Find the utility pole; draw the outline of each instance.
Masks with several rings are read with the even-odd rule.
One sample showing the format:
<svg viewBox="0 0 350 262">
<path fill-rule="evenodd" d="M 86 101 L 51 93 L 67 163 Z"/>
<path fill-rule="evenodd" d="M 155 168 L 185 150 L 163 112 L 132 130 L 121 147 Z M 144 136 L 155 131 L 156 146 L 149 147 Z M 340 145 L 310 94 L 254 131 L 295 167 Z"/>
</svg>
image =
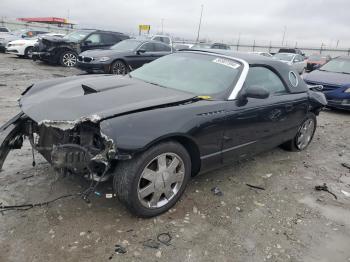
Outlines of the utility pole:
<svg viewBox="0 0 350 262">
<path fill-rule="evenodd" d="M 240 32 L 238 37 L 237 44 L 237 50 L 238 52 L 240 42 L 241 34 Z"/>
<path fill-rule="evenodd" d="M 201 6 L 201 11 L 199 23 L 198 29 L 196 42 L 198 43 L 199 41 L 200 32 L 202 19 L 203 9 L 203 3 Z"/>
<path fill-rule="evenodd" d="M 161 21 L 161 25 L 162 31 L 161 31 L 163 35 L 164 33 L 164 18 L 162 18 Z"/>
<path fill-rule="evenodd" d="M 338 41 L 337 39 L 336 48 L 338 48 L 339 43 L 339 39 Z"/>
<path fill-rule="evenodd" d="M 286 33 L 287 28 L 285 25 L 284 28 L 282 40 L 282 47 L 283 47 Z"/>
</svg>

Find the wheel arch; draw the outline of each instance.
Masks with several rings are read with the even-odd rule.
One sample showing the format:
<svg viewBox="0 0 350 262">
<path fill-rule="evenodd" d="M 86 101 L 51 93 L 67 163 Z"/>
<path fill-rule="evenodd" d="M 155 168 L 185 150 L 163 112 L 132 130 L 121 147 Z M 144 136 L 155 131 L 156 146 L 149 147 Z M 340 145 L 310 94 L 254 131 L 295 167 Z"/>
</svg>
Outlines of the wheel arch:
<svg viewBox="0 0 350 262">
<path fill-rule="evenodd" d="M 200 170 L 201 166 L 200 152 L 197 144 L 192 138 L 182 134 L 172 134 L 167 136 L 156 139 L 146 145 L 142 151 L 148 150 L 151 147 L 164 142 L 170 141 L 174 141 L 182 145 L 186 150 L 189 154 L 191 159 L 191 176 L 194 176 L 198 174 Z"/>
</svg>

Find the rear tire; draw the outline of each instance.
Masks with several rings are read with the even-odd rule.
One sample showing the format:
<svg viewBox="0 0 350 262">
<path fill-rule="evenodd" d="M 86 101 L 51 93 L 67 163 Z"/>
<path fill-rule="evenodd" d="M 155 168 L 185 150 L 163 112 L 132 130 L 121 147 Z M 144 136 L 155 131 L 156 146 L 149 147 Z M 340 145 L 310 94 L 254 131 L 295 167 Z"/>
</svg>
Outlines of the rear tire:
<svg viewBox="0 0 350 262">
<path fill-rule="evenodd" d="M 131 160 L 121 161 L 117 166 L 113 182 L 114 189 L 120 201 L 125 204 L 128 209 L 134 214 L 140 217 L 151 217 L 159 215 L 172 207 L 182 195 L 191 176 L 191 159 L 186 149 L 180 144 L 171 141 L 155 145 Z"/>
<path fill-rule="evenodd" d="M 75 52 L 69 51 L 63 51 L 61 55 L 60 56 L 59 62 L 62 66 L 67 67 L 75 67 L 77 63 L 77 54 Z"/>
<path fill-rule="evenodd" d="M 309 112 L 304 120 L 300 126 L 297 133 L 294 138 L 288 141 L 281 145 L 282 148 L 289 151 L 295 151 L 293 152 L 301 151 L 305 150 L 308 147 L 312 140 L 315 132 L 316 130 L 317 122 L 315 114 L 311 112 Z"/>
</svg>

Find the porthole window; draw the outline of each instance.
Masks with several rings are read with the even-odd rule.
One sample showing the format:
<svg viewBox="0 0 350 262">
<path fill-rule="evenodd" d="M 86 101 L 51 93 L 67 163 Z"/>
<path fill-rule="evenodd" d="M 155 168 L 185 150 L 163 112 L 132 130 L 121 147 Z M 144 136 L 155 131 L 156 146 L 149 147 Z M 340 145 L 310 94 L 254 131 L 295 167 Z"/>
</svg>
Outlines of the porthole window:
<svg viewBox="0 0 350 262">
<path fill-rule="evenodd" d="M 290 72 L 289 75 L 289 80 L 292 86 L 297 87 L 298 85 L 298 80 L 297 76 L 294 72 Z"/>
</svg>

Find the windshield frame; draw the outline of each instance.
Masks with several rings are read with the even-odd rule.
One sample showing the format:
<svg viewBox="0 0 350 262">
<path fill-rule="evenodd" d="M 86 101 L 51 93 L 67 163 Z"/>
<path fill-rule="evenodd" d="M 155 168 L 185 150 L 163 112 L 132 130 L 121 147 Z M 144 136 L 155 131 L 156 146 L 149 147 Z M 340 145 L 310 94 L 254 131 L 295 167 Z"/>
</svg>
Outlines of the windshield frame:
<svg viewBox="0 0 350 262">
<path fill-rule="evenodd" d="M 190 50 L 180 51 L 171 55 L 182 53 L 192 53 L 202 55 L 228 59 L 240 64 L 237 74 L 232 80 L 232 82 L 228 85 L 227 89 L 217 94 L 209 95 L 211 98 L 211 100 L 220 100 L 224 101 L 237 99 L 237 97 L 243 86 L 249 70 L 249 64 L 245 60 L 230 56 L 223 55 L 221 54 L 202 51 Z M 163 87 L 176 90 L 183 92 L 187 92 L 185 91 L 169 87 Z M 144 80 L 136 77 L 134 78 L 147 83 L 147 81 Z M 193 93 L 190 93 L 196 96 L 200 96 Z M 131 72 L 130 77 L 134 77 Z M 205 94 L 202 95 L 206 96 Z"/>
</svg>

